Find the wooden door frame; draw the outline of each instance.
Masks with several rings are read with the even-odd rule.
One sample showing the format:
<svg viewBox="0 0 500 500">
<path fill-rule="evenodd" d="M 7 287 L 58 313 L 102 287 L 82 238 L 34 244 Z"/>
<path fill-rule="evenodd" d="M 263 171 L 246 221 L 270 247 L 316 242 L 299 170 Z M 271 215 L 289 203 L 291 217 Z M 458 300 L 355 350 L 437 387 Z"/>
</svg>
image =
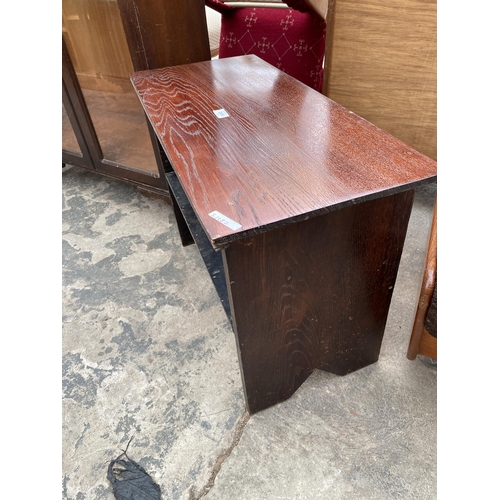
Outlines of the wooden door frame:
<svg viewBox="0 0 500 500">
<path fill-rule="evenodd" d="M 150 172 L 118 163 L 104 158 L 97 134 L 76 74 L 65 40 L 63 35 L 62 40 L 62 86 L 63 102 L 71 124 L 81 150 L 81 154 L 63 148 L 62 155 L 63 163 L 71 164 L 90 169 L 109 176 L 137 184 L 164 197 L 169 198 L 167 184 L 161 158 L 156 141 L 156 137 L 152 140 L 158 172 Z M 154 135 L 148 123 L 148 133 Z"/>
<path fill-rule="evenodd" d="M 135 71 L 195 62 L 211 59 L 205 12 L 205 4 L 203 0 L 117 0 L 130 54 Z M 146 120 L 159 173 L 152 173 L 105 159 L 82 92 L 70 55 L 63 36 L 63 100 L 82 152 L 81 156 L 63 149 L 63 162 L 78 165 L 112 177 L 138 184 L 148 191 L 158 194 L 162 198 L 171 203 L 165 170 L 168 166 L 168 160 L 164 158 L 156 136 L 147 119 Z"/>
<path fill-rule="evenodd" d="M 87 143 L 86 137 L 90 137 L 95 136 L 95 131 L 86 106 L 67 47 L 64 37 L 62 37 L 62 101 L 77 140 L 81 153 L 68 150 L 63 147 L 62 152 L 62 162 L 96 170 L 90 147 Z M 100 148 L 98 141 L 96 145 Z"/>
</svg>

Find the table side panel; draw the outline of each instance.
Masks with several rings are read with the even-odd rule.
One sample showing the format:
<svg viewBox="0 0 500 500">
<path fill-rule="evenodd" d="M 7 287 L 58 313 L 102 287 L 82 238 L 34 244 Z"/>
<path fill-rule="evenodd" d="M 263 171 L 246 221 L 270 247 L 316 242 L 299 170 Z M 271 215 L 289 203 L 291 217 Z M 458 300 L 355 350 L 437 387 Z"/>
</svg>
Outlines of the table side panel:
<svg viewBox="0 0 500 500">
<path fill-rule="evenodd" d="M 376 362 L 378 358 L 414 196 L 414 191 L 408 191 L 353 206 L 232 243 L 224 252 L 227 278 L 244 388 L 249 411 L 253 413 L 289 398 L 316 368 L 343 375 Z"/>
</svg>

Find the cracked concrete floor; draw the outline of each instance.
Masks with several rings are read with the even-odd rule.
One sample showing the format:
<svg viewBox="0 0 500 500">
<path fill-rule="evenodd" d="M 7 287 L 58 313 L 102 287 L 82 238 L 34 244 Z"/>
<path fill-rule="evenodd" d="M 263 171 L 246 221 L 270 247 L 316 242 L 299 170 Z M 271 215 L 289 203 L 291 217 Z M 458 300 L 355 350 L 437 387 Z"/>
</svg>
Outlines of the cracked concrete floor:
<svg viewBox="0 0 500 500">
<path fill-rule="evenodd" d="M 161 487 L 163 499 L 343 499 L 436 499 L 436 371 L 420 362 L 405 359 L 422 276 L 436 185 L 418 190 L 378 363 L 342 378 L 317 370 L 289 400 L 248 418 L 245 408 L 233 333 L 196 247 L 181 247 L 171 207 L 142 195 L 134 187 L 73 166 L 63 171 L 63 320 L 62 337 L 63 441 L 62 478 L 64 500 L 114 500 L 106 474 L 108 462 L 119 455 L 132 437 L 127 454 L 142 465 Z"/>
</svg>

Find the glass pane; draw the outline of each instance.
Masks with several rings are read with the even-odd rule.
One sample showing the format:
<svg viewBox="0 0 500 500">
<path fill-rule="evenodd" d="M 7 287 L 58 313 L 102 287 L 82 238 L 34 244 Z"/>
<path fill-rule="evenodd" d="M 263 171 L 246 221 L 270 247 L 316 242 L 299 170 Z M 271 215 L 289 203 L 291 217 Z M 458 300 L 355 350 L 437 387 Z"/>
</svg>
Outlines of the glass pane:
<svg viewBox="0 0 500 500">
<path fill-rule="evenodd" d="M 129 75 L 133 69 L 116 0 L 62 0 L 63 32 L 74 67 L 105 158 L 129 166 L 154 172 L 158 172 L 144 113 L 130 82 Z"/>
<path fill-rule="evenodd" d="M 77 152 L 81 154 L 81 150 L 79 146 L 71 124 L 68 116 L 65 109 L 64 104 L 62 106 L 62 148 L 73 152 Z"/>
</svg>

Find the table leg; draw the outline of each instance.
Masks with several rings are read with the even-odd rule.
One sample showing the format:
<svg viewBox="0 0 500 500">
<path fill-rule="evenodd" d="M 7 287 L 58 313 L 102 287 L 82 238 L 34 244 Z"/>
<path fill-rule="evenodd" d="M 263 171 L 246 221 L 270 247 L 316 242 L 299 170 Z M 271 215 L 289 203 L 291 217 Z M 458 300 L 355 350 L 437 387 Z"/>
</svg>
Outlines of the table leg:
<svg viewBox="0 0 500 500">
<path fill-rule="evenodd" d="M 224 262 L 244 389 L 249 412 L 254 413 L 289 398 L 316 368 L 343 375 L 376 362 L 378 358 L 415 192 L 407 191 L 346 207 L 339 210 L 234 242 L 224 250 Z"/>
</svg>

